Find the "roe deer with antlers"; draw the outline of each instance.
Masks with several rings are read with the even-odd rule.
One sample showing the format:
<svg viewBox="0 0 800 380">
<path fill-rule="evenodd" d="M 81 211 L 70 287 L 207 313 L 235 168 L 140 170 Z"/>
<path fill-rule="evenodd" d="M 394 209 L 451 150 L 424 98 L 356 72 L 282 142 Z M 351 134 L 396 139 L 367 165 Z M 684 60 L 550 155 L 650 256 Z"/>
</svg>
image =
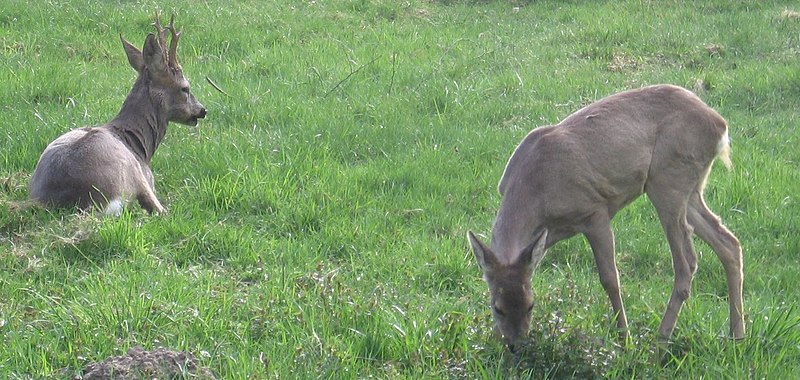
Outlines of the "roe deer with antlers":
<svg viewBox="0 0 800 380">
<path fill-rule="evenodd" d="M 41 155 L 30 184 L 30 196 L 35 202 L 52 207 L 77 207 L 84 210 L 96 205 L 109 214 L 120 214 L 123 204 L 135 198 L 148 213 L 161 213 L 166 210 L 155 196 L 153 178 L 149 163 L 165 135 L 169 121 L 193 126 L 206 115 L 206 109 L 195 98 L 177 60 L 176 50 L 180 34 L 174 27 L 174 16 L 166 28 L 162 27 L 156 14 L 155 24 L 156 34 L 149 33 L 141 51 L 120 36 L 129 64 L 138 72 L 138 78 L 116 117 L 105 125 L 71 130 L 50 143 Z M 166 42 L 168 33 L 171 35 L 168 51 Z"/>
<path fill-rule="evenodd" d="M 583 108 L 556 125 L 535 129 L 524 138 L 509 160 L 498 186 L 502 201 L 492 230 L 491 248 L 482 243 L 472 232 L 468 232 L 468 239 L 489 287 L 494 320 L 505 342 L 513 351 L 528 331 L 533 301 L 530 281 L 532 272 L 542 259 L 548 247 L 579 232 L 586 237 L 593 252 L 601 283 L 609 298 L 623 339 L 627 336 L 627 320 L 620 292 L 619 277 L 614 254 L 614 237 L 609 223 L 617 212 L 645 192 L 655 208 L 671 249 L 674 274 L 674 286 L 658 332 L 661 340 L 671 338 L 682 303 L 689 297 L 697 260 L 692 241 L 693 233 L 709 244 L 723 264 L 726 275 L 729 298 L 730 333 L 736 340 L 744 337 L 742 289 L 743 277 L 741 248 L 738 240 L 707 207 L 703 198 L 703 190 L 714 159 L 718 157 L 730 168 L 728 131 L 725 120 L 689 90 L 670 85 L 656 85 L 611 95 Z"/>
</svg>

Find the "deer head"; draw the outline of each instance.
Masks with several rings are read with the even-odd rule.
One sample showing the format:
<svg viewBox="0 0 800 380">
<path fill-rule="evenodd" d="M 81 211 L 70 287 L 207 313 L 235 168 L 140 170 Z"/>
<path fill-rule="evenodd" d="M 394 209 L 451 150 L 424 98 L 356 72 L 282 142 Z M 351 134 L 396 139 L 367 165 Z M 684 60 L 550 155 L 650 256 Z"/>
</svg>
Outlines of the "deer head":
<svg viewBox="0 0 800 380">
<path fill-rule="evenodd" d="M 200 118 L 205 118 L 206 110 L 190 91 L 190 84 L 183 74 L 182 69 L 177 60 L 177 45 L 181 34 L 174 28 L 174 15 L 170 20 L 169 25 L 165 28 L 161 26 L 158 14 L 156 14 L 154 26 L 157 34 L 150 33 L 146 38 L 143 49 L 141 51 L 123 38 L 121 38 L 129 63 L 133 69 L 139 73 L 139 79 L 136 83 L 142 82 L 149 92 L 149 98 L 157 102 L 156 107 L 162 110 L 169 121 L 195 126 Z M 171 36 L 169 50 L 167 50 L 167 33 Z"/>
<path fill-rule="evenodd" d="M 533 306 L 533 294 L 531 288 L 531 278 L 533 270 L 538 263 L 544 256 L 548 231 L 544 230 L 539 237 L 521 251 L 518 257 L 510 263 L 504 263 L 500 261 L 495 253 L 475 236 L 472 232 L 468 232 L 468 239 L 490 290 L 490 300 L 492 312 L 498 331 L 509 348 L 513 351 L 516 344 L 527 334 Z"/>
</svg>

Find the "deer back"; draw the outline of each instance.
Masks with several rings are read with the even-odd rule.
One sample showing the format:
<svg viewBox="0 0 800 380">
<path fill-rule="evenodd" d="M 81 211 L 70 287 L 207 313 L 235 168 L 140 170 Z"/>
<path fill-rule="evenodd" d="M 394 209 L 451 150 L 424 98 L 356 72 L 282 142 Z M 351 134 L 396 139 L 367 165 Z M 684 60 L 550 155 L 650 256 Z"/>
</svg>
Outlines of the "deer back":
<svg viewBox="0 0 800 380">
<path fill-rule="evenodd" d="M 719 143 L 727 128 L 724 119 L 692 93 L 678 86 L 658 85 L 611 95 L 587 106 L 569 116 L 557 125 L 533 130 L 518 145 L 507 164 L 498 186 L 502 199 L 493 230 L 492 246 L 496 253 L 510 261 L 533 240 L 533 232 L 545 227 L 549 230 L 548 247 L 558 241 L 580 232 L 583 222 L 597 210 L 604 210 L 611 217 L 642 194 L 652 170 L 677 160 L 694 163 L 700 174 L 720 151 Z M 676 177 L 676 181 L 697 179 Z"/>
</svg>

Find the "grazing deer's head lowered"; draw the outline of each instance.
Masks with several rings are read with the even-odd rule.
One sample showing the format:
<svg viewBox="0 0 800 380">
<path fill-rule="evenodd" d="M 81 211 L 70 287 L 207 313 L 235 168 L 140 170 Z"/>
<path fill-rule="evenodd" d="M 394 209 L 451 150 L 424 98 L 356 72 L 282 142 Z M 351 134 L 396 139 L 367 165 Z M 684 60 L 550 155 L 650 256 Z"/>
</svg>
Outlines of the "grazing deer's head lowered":
<svg viewBox="0 0 800 380">
<path fill-rule="evenodd" d="M 580 233 L 586 237 L 593 252 L 601 283 L 610 299 L 617 325 L 623 337 L 627 336 L 627 320 L 620 292 L 619 277 L 614 255 L 614 239 L 610 223 L 615 214 L 645 192 L 656 210 L 670 247 L 675 275 L 673 290 L 658 332 L 663 340 L 671 337 L 683 302 L 689 297 L 697 260 L 692 241 L 693 233 L 709 244 L 722 262 L 726 274 L 729 296 L 730 332 L 734 339 L 744 338 L 742 290 L 742 254 L 738 240 L 707 207 L 703 198 L 703 191 L 713 160 L 717 157 L 730 167 L 728 134 L 725 120 L 690 91 L 671 85 L 657 85 L 611 95 L 579 110 L 557 125 L 535 129 L 521 142 L 509 160 L 499 184 L 501 203 L 492 231 L 492 245 L 488 247 L 469 231 L 468 239 L 490 290 L 492 309 L 497 328 L 511 349 L 522 341 L 528 329 L 533 301 L 530 280 L 534 269 L 544 256 L 546 249 L 559 241 Z"/>
<path fill-rule="evenodd" d="M 121 37 L 129 63 L 139 75 L 117 116 L 101 127 L 76 129 L 63 134 L 47 146 L 40 158 L 30 184 L 30 197 L 45 206 L 58 207 L 77 207 L 87 209 L 94 205 L 105 209 L 107 213 L 119 213 L 123 204 L 134 197 L 149 213 L 158 213 L 166 211 L 154 194 L 153 176 L 148 163 L 164 137 L 169 122 L 176 122 L 193 126 L 206 115 L 206 110 L 194 96 L 177 60 L 177 45 L 181 34 L 174 28 L 174 17 L 165 29 L 156 14 L 155 23 L 156 34 L 149 33 L 141 51 Z M 167 47 L 168 33 L 171 41 Z"/>
</svg>

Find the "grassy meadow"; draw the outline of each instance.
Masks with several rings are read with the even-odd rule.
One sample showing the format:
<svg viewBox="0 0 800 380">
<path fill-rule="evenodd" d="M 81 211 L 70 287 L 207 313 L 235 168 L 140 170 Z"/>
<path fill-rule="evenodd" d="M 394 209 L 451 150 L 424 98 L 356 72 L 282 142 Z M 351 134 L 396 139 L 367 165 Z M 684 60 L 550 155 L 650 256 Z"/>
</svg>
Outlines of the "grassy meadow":
<svg viewBox="0 0 800 380">
<path fill-rule="evenodd" d="M 88 2 L 3 0 L 0 9 L 0 379 L 73 378 L 87 364 L 139 347 L 189 351 L 221 379 L 358 378 L 416 379 L 599 378 L 788 379 L 800 374 L 800 148 L 800 5 L 795 1 L 461 1 L 457 0 L 119 1 Z M 633 339 L 624 347 L 616 343 L 610 305 L 597 277 L 588 244 L 579 236 L 553 246 L 532 279 L 536 302 L 529 345 L 514 359 L 494 337 L 487 290 L 465 236 L 468 229 L 488 237 L 499 201 L 496 186 L 509 154 L 530 129 L 555 123 L 590 102 L 619 91 L 655 83 L 671 83 L 692 89 L 729 120 L 734 169 L 715 164 L 706 192 L 707 202 L 741 241 L 744 250 L 747 338 L 738 344 L 728 340 L 727 290 L 721 265 L 709 247 L 696 240 L 700 266 L 668 352 L 661 360 L 655 352 L 655 335 L 674 280 L 666 240 L 649 201 L 640 198 L 616 217 L 617 259 Z M 101 124 L 116 115 L 136 75 L 126 62 L 119 34 L 141 47 L 156 10 L 176 14 L 176 25 L 183 32 L 178 55 L 195 94 L 210 113 L 196 128 L 173 124 L 152 162 L 157 194 L 169 213 L 151 217 L 134 203 L 117 219 L 26 206 L 27 185 L 42 149 L 69 128 Z"/>
</svg>

